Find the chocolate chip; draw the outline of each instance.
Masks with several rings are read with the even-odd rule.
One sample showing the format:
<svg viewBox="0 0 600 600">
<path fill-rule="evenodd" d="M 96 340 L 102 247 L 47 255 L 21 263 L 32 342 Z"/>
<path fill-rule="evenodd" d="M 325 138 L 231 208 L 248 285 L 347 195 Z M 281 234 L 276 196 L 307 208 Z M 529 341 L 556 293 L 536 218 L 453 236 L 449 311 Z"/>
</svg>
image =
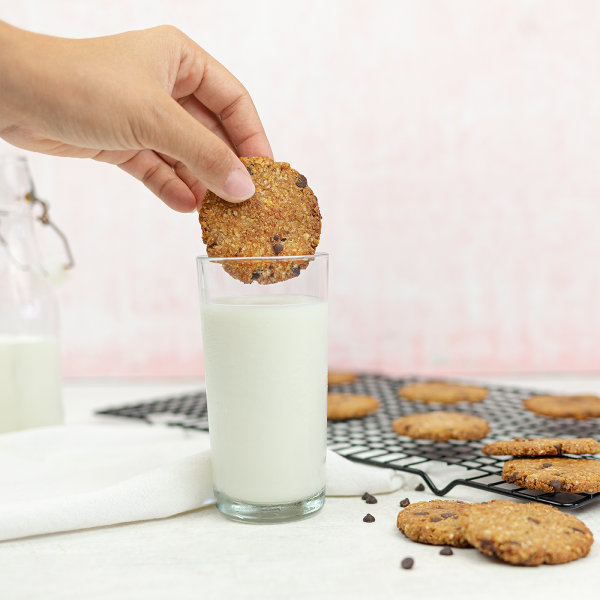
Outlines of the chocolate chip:
<svg viewBox="0 0 600 600">
<path fill-rule="evenodd" d="M 428 512 L 414 512 L 413 515 L 418 516 L 425 516 L 429 514 Z"/>
<path fill-rule="evenodd" d="M 292 274 L 296 276 L 298 276 L 299 275 L 301 270 L 300 267 L 292 267 L 291 270 Z"/>
<path fill-rule="evenodd" d="M 449 556 L 453 555 L 453 551 L 450 547 L 446 546 L 439 552 L 439 554 L 445 556 Z"/>
<path fill-rule="evenodd" d="M 273 247 L 273 250 L 276 256 L 280 254 L 283 250 L 284 249 L 283 245 L 279 244 L 275 244 Z"/>
<path fill-rule="evenodd" d="M 560 455 L 562 454 L 562 445 L 560 444 L 556 444 L 558 445 L 554 445 L 554 447 L 557 451 L 557 454 Z"/>
<path fill-rule="evenodd" d="M 532 517 L 528 517 L 528 520 L 536 524 L 539 524 L 540 522 L 540 521 Z"/>
<path fill-rule="evenodd" d="M 542 466 L 542 468 L 548 468 L 553 466 L 553 464 L 551 463 L 543 463 Z"/>
<path fill-rule="evenodd" d="M 298 181 L 296 183 L 297 186 L 301 188 L 302 188 L 306 187 L 307 183 L 307 180 L 305 176 L 300 174 L 299 177 Z"/>
<path fill-rule="evenodd" d="M 412 569 L 412 568 L 414 564 L 414 559 L 409 557 L 407 557 L 401 561 L 401 567 L 404 569 Z"/>
<path fill-rule="evenodd" d="M 415 491 L 423 491 L 425 490 L 425 486 L 421 483 L 419 483 L 415 489 Z"/>
<path fill-rule="evenodd" d="M 365 492 L 361 498 L 363 500 L 367 500 L 367 498 L 371 495 L 367 492 Z"/>
<path fill-rule="evenodd" d="M 377 503 L 377 499 L 374 496 L 370 495 L 365 499 L 367 504 L 375 504 Z"/>
<path fill-rule="evenodd" d="M 279 241 L 279 235 L 274 235 L 273 238 L 274 241 Z"/>
<path fill-rule="evenodd" d="M 247 170 L 250 175 L 253 175 L 253 173 L 251 169 L 249 168 L 251 167 L 246 167 Z"/>
<path fill-rule="evenodd" d="M 455 513 L 449 512 L 445 513 L 443 513 L 440 515 L 444 518 L 454 517 L 455 515 Z"/>
<path fill-rule="evenodd" d="M 432 518 L 431 521 L 432 522 L 439 522 L 443 520 L 441 517 L 435 516 L 437 517 Z"/>
<path fill-rule="evenodd" d="M 254 271 L 251 276 L 252 280 L 256 280 L 261 277 L 261 272 L 259 271 Z"/>
<path fill-rule="evenodd" d="M 368 513 L 363 519 L 364 522 L 370 523 L 375 522 L 375 518 L 372 515 Z"/>
<path fill-rule="evenodd" d="M 552 480 L 549 485 L 551 486 L 554 492 L 560 492 L 562 488 L 562 482 L 558 480 Z"/>
<path fill-rule="evenodd" d="M 583 530 L 573 527 L 571 527 L 571 529 L 585 535 L 585 532 Z"/>
<path fill-rule="evenodd" d="M 410 502 L 408 498 L 404 498 L 406 499 L 401 500 L 399 504 L 400 506 L 404 508 L 410 505 Z"/>
</svg>

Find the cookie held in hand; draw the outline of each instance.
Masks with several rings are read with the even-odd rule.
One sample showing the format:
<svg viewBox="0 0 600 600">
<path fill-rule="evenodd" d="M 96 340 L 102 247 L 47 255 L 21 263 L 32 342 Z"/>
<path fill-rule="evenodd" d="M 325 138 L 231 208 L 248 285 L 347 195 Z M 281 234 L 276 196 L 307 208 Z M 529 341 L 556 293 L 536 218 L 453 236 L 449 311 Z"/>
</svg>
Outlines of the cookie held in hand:
<svg viewBox="0 0 600 600">
<path fill-rule="evenodd" d="M 288 163 L 278 163 L 267 157 L 241 158 L 252 178 L 256 189 L 252 198 L 240 203 L 229 203 L 207 190 L 199 214 L 199 220 L 202 227 L 203 241 L 207 246 L 207 254 L 211 257 L 286 257 L 314 255 L 320 239 L 321 217 L 317 201 L 304 176 L 292 169 Z M 245 283 L 269 284 L 297 277 L 309 264 L 309 260 L 272 261 L 267 260 L 247 261 L 227 261 L 224 265 L 225 270 L 235 278 Z"/>
</svg>

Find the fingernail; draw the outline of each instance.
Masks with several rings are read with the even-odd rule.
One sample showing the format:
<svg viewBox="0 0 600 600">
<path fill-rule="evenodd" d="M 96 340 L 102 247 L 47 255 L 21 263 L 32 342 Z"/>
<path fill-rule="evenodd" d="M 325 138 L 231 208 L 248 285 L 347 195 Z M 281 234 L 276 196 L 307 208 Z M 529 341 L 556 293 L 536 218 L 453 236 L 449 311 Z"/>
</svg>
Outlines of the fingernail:
<svg viewBox="0 0 600 600">
<path fill-rule="evenodd" d="M 234 169 L 228 177 L 223 187 L 223 191 L 231 198 L 237 200 L 245 200 L 251 197 L 255 192 L 255 188 L 251 178 L 246 170 Z"/>
</svg>

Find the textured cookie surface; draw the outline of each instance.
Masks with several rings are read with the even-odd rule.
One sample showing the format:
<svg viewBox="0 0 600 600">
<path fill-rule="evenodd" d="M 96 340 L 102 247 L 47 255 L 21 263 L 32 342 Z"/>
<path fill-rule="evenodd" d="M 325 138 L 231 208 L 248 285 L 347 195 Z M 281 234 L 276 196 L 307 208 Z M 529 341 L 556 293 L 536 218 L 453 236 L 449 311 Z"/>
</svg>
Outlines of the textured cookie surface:
<svg viewBox="0 0 600 600">
<path fill-rule="evenodd" d="M 449 545 L 457 547 L 467 547 L 469 544 L 462 533 L 458 516 L 470 505 L 464 502 L 448 500 L 433 500 L 431 501 L 419 502 L 409 505 L 400 512 L 397 519 L 397 525 L 400 531 L 410 539 L 417 542 L 436 545 Z"/>
<path fill-rule="evenodd" d="M 462 413 L 445 411 L 434 411 L 425 413 L 418 413 L 398 418 L 393 421 L 392 426 L 396 433 L 418 439 L 425 439 L 437 441 L 446 441 L 451 439 L 462 440 L 476 440 L 486 437 L 489 431 L 489 424 L 482 418 Z"/>
<path fill-rule="evenodd" d="M 355 382 L 357 378 L 356 374 L 348 372 L 336 372 L 328 371 L 328 385 L 332 386 Z"/>
<path fill-rule="evenodd" d="M 279 163 L 265 157 L 245 158 L 240 158 L 252 177 L 256 190 L 252 198 L 240 203 L 229 203 L 207 190 L 199 214 L 199 220 L 202 227 L 203 241 L 207 246 L 207 254 L 211 257 L 261 257 L 313 255 L 319 242 L 321 229 L 321 217 L 317 201 L 304 176 L 292 169 L 288 163 Z M 246 283 L 268 284 L 298 276 L 301 270 L 307 267 L 308 261 L 264 261 L 251 261 L 228 262 L 224 267 L 235 278 Z"/>
<path fill-rule="evenodd" d="M 502 500 L 495 500 L 481 504 L 473 504 L 460 514 L 459 521 L 466 540 L 481 552 L 489 556 L 496 557 L 511 564 L 533 566 L 543 564 L 558 564 L 572 561 L 588 555 L 593 542 L 593 536 L 585 524 L 572 515 L 563 513 L 553 507 L 536 503 L 520 504 Z"/>
<path fill-rule="evenodd" d="M 505 481 L 529 489 L 541 490 L 546 492 L 589 493 L 600 492 L 600 461 L 586 458 L 576 459 L 564 457 L 545 457 L 543 458 L 521 458 L 508 461 L 504 464 L 502 476 Z"/>
<path fill-rule="evenodd" d="M 554 418 L 572 418 L 580 420 L 591 418 L 600 417 L 600 398 L 592 395 L 568 396 L 539 395 L 541 396 L 534 396 L 523 401 L 523 405 L 529 410 L 537 414 Z"/>
<path fill-rule="evenodd" d="M 600 452 L 600 443 L 593 439 L 589 438 L 577 438 L 573 439 L 559 438 L 518 438 L 511 440 L 494 442 L 483 447 L 482 453 L 490 455 L 537 456 L 546 456 L 566 454 L 592 454 Z"/>
<path fill-rule="evenodd" d="M 448 404 L 452 404 L 464 401 L 469 402 L 479 402 L 484 400 L 488 392 L 487 388 L 466 385 L 441 382 L 423 382 L 406 385 L 398 389 L 398 393 L 401 397 L 412 401 L 431 402 L 436 402 Z"/>
<path fill-rule="evenodd" d="M 369 395 L 365 395 L 344 393 L 329 393 L 327 400 L 327 418 L 330 420 L 343 420 L 363 417 L 377 410 L 380 404 L 378 400 Z"/>
</svg>

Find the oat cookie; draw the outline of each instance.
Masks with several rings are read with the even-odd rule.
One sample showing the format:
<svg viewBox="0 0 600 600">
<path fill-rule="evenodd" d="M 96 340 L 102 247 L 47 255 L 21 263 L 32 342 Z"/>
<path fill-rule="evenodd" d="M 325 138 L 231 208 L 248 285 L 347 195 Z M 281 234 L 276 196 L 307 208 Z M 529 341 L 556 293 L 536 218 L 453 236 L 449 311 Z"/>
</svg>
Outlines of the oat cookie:
<svg viewBox="0 0 600 600">
<path fill-rule="evenodd" d="M 451 439 L 462 440 L 477 440 L 486 437 L 489 431 L 489 425 L 484 419 L 471 415 L 457 412 L 441 411 L 432 411 L 434 412 L 418 413 L 398 418 L 393 421 L 392 426 L 396 433 L 418 439 L 427 439 L 437 441 L 446 441 Z"/>
<path fill-rule="evenodd" d="M 399 396 L 412 401 L 429 402 L 437 402 L 447 404 L 453 404 L 464 401 L 469 402 L 480 402 L 484 400 L 488 393 L 486 388 L 468 385 L 448 383 L 436 381 L 409 384 L 401 387 L 398 391 Z"/>
<path fill-rule="evenodd" d="M 410 505 L 398 514 L 397 523 L 399 530 L 411 540 L 418 542 L 435 545 L 462 547 L 470 546 L 464 537 L 459 522 L 459 515 L 470 505 L 463 502 L 451 500 L 436 500 L 419 502 Z"/>
<path fill-rule="evenodd" d="M 327 418 L 330 420 L 343 420 L 357 418 L 361 418 L 377 410 L 380 404 L 378 400 L 368 395 L 341 393 L 329 393 L 327 399 Z"/>
<path fill-rule="evenodd" d="M 545 457 L 543 458 L 523 458 L 510 460 L 504 464 L 502 476 L 505 481 L 529 489 L 541 490 L 546 492 L 591 493 L 600 492 L 600 461 L 586 458 L 576 459 L 561 457 Z"/>
<path fill-rule="evenodd" d="M 539 395 L 524 400 L 523 404 L 525 408 L 537 414 L 554 418 L 572 418 L 580 420 L 591 418 L 600 417 L 600 398 L 592 395 L 566 396 L 544 395 Z"/>
<path fill-rule="evenodd" d="M 212 257 L 257 257 L 313 255 L 319 242 L 321 229 L 321 216 L 316 198 L 308 185 L 305 177 L 290 167 L 289 163 L 278 163 L 267 157 L 241 158 L 255 184 L 256 192 L 250 199 L 240 203 L 229 203 L 207 190 L 199 214 L 199 218 L 208 255 Z M 235 278 L 246 283 L 268 284 L 298 276 L 301 270 L 306 268 L 309 261 L 288 261 L 274 263 L 267 261 L 251 261 L 229 262 L 223 267 Z"/>
<path fill-rule="evenodd" d="M 348 372 L 342 372 L 328 371 L 328 386 L 334 386 L 356 382 L 357 378 L 356 374 Z"/>
<path fill-rule="evenodd" d="M 585 556 L 589 553 L 593 540 L 592 534 L 583 522 L 572 515 L 563 513 L 553 507 L 533 502 L 524 504 L 501 500 L 495 500 L 486 503 L 469 505 L 469 509 L 460 513 L 459 522 L 466 540 L 481 552 L 512 564 L 534 566 L 542 564 L 559 564 L 569 562 Z"/>
<path fill-rule="evenodd" d="M 538 456 L 556 455 L 567 454 L 592 454 L 600 452 L 600 443 L 591 438 L 577 438 L 573 439 L 557 438 L 517 438 L 513 440 L 494 442 L 483 447 L 481 452 L 488 455 Z"/>
</svg>

